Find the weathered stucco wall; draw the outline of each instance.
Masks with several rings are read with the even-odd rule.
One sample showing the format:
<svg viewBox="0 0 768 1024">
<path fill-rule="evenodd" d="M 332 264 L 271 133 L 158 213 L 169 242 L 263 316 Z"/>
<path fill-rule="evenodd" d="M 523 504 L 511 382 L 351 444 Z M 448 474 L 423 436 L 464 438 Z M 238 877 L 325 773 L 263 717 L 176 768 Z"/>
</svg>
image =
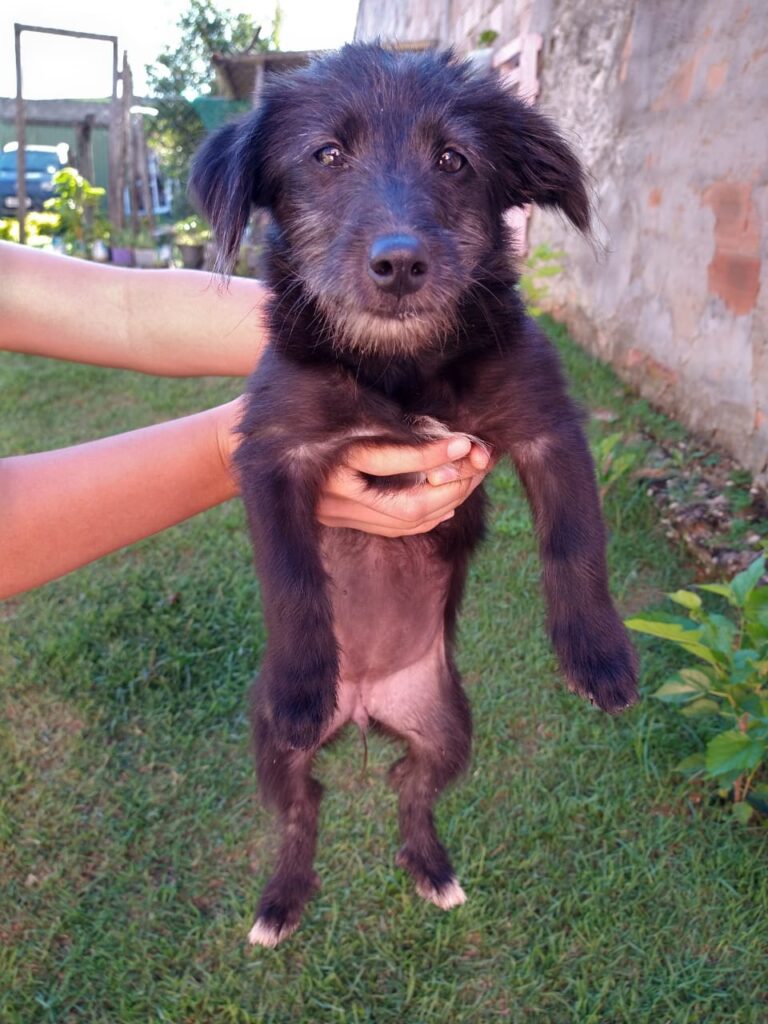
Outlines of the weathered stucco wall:
<svg viewBox="0 0 768 1024">
<path fill-rule="evenodd" d="M 606 0 L 598 6 L 588 0 L 509 0 L 496 4 L 475 0 L 448 0 L 439 14 L 424 0 L 407 3 L 390 0 L 378 11 L 370 0 L 361 0 L 358 38 L 436 39 L 465 52 L 486 27 L 499 30 L 498 47 L 525 30 L 542 34 L 539 104 L 564 127 L 593 175 L 601 251 L 575 236 L 556 216 L 535 211 L 531 225 L 531 242 L 547 240 L 568 254 L 568 271 L 551 283 L 550 303 L 584 345 L 609 361 L 645 395 L 727 449 L 758 474 L 768 474 L 768 5 L 696 0 Z"/>
</svg>

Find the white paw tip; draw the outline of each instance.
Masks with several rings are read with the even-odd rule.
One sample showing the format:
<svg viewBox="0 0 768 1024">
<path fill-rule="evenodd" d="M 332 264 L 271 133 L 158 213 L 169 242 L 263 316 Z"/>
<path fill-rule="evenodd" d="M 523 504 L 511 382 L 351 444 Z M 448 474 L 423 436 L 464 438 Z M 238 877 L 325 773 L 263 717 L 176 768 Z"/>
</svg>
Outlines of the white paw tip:
<svg viewBox="0 0 768 1024">
<path fill-rule="evenodd" d="M 443 910 L 449 910 L 466 903 L 467 897 L 457 879 L 453 877 L 443 886 L 439 889 L 432 886 L 417 885 L 417 891 L 420 896 Z"/>
<path fill-rule="evenodd" d="M 258 918 L 251 929 L 248 936 L 248 940 L 251 945 L 259 945 L 268 948 L 274 948 L 282 941 L 291 935 L 295 928 L 278 928 L 266 922 L 262 919 Z"/>
</svg>

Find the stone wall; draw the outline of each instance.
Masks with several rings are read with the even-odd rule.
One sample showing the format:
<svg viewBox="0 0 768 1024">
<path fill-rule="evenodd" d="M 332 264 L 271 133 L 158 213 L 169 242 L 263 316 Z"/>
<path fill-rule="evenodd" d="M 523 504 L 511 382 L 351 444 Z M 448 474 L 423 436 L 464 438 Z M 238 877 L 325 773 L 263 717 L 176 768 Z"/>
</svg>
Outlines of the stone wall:
<svg viewBox="0 0 768 1024">
<path fill-rule="evenodd" d="M 757 473 L 768 477 L 768 146 L 768 4 L 722 3 L 712 0 L 604 0 L 599 6 L 586 0 L 449 0 L 438 10 L 424 0 L 389 0 L 378 8 L 371 0 L 360 0 L 357 38 L 433 39 L 465 52 L 473 47 L 481 30 L 498 30 L 497 48 L 524 30 L 542 34 L 539 104 L 561 124 L 590 169 L 594 184 L 598 246 L 581 241 L 555 216 L 536 211 L 531 221 L 531 242 L 548 241 L 567 252 L 568 271 L 551 282 L 550 304 L 584 346 L 609 361 L 647 397 L 726 449 Z"/>
</svg>

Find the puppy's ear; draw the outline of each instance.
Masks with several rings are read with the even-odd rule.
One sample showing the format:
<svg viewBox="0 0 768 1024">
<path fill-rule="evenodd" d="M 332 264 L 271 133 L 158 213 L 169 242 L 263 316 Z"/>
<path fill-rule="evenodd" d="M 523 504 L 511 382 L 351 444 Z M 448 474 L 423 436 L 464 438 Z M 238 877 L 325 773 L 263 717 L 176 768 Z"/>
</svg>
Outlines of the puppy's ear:
<svg viewBox="0 0 768 1024">
<path fill-rule="evenodd" d="M 237 259 L 241 240 L 253 206 L 269 206 L 272 198 L 267 184 L 264 161 L 265 119 L 263 111 L 257 111 L 245 118 L 232 122 L 207 138 L 194 157 L 189 182 L 189 189 L 193 198 L 212 225 L 219 249 L 215 270 L 227 274 L 231 272 Z"/>
<path fill-rule="evenodd" d="M 533 203 L 543 206 L 558 207 L 581 232 L 588 232 L 590 224 L 590 204 L 585 182 L 585 173 L 580 162 L 551 121 L 535 109 L 514 98 L 512 115 L 507 122 L 504 134 L 505 166 L 503 172 L 506 202 L 511 206 Z"/>
</svg>

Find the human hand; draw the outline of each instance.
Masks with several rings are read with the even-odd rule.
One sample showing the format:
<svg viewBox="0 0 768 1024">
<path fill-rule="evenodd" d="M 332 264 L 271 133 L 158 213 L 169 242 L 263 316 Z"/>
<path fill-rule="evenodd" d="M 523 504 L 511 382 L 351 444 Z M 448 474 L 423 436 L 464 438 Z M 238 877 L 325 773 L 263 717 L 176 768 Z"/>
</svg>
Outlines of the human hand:
<svg viewBox="0 0 768 1024">
<path fill-rule="evenodd" d="M 427 532 L 453 515 L 454 511 L 481 482 L 491 467 L 491 457 L 488 451 L 462 434 L 453 434 L 439 440 L 417 446 L 372 448 L 360 443 L 349 448 L 344 464 L 335 468 L 327 478 L 317 506 L 317 518 L 324 526 L 351 528 L 387 537 L 397 537 Z M 360 474 L 389 476 L 404 473 L 426 473 L 427 482 L 395 493 L 369 488 Z"/>
<path fill-rule="evenodd" d="M 482 481 L 491 467 L 491 456 L 487 449 L 457 432 L 432 442 L 410 447 L 389 446 L 373 448 L 361 443 L 349 447 L 344 464 L 337 466 L 327 477 L 317 505 L 317 518 L 324 526 L 350 528 L 387 537 L 395 537 L 427 532 L 453 515 L 454 511 Z M 232 459 L 240 438 L 236 429 L 243 415 L 245 396 L 219 407 L 218 429 L 219 454 L 232 481 L 234 495 L 239 489 L 232 467 Z M 426 483 L 395 492 L 378 491 L 368 486 L 360 474 L 375 476 L 390 476 L 405 473 L 426 473 Z"/>
</svg>

